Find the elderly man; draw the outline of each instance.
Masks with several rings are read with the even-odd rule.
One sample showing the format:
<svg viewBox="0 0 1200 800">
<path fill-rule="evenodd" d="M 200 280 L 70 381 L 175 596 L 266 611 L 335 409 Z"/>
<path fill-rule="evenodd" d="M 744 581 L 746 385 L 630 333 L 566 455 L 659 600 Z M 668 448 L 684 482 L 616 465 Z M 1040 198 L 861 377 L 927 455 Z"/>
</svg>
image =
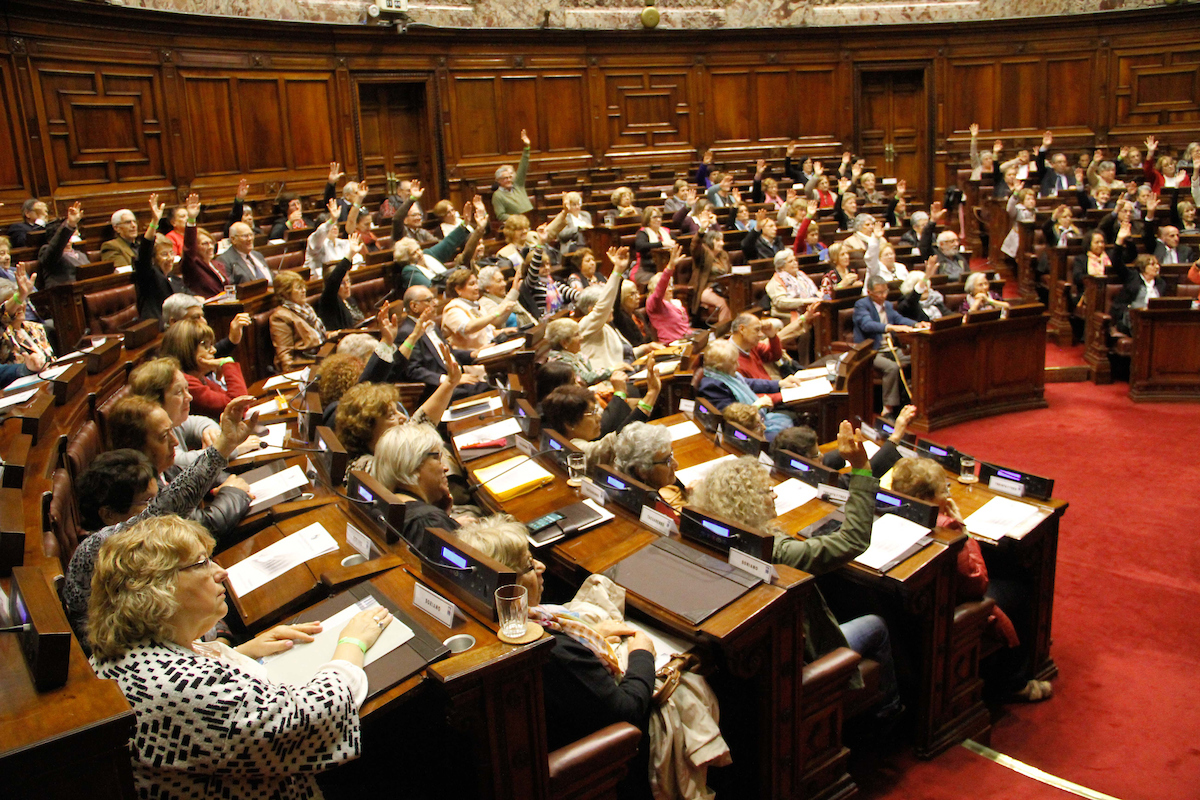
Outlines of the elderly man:
<svg viewBox="0 0 1200 800">
<path fill-rule="evenodd" d="M 44 230 L 49 214 L 47 203 L 36 198 L 28 198 L 22 205 L 22 220 L 11 224 L 6 232 L 13 248 L 26 247 L 28 235 L 33 232 Z"/>
<path fill-rule="evenodd" d="M 110 222 L 116 236 L 102 244 L 99 257 L 103 261 L 112 261 L 116 267 L 123 267 L 132 266 L 137 254 L 136 242 L 138 231 L 137 219 L 130 209 L 121 209 L 113 213 Z"/>
<path fill-rule="evenodd" d="M 937 246 L 935 251 L 934 244 L 934 235 L 937 230 L 937 222 L 946 212 L 941 203 L 935 201 L 930 208 L 929 221 L 921 234 L 919 246 L 921 256 L 927 259 L 926 271 L 928 275 L 945 274 L 951 282 L 955 282 L 963 278 L 970 270 L 968 257 L 959 252 L 959 239 L 955 232 L 947 230 L 938 233 L 936 238 Z"/>
<path fill-rule="evenodd" d="M 1042 176 L 1039 193 L 1043 197 L 1051 197 L 1056 196 L 1062 191 L 1078 188 L 1075 176 L 1069 165 L 1065 154 L 1060 152 L 1053 155 L 1050 160 L 1051 169 L 1045 170 L 1046 154 L 1053 140 L 1053 136 L 1050 131 L 1046 131 L 1043 136 L 1042 144 L 1036 155 L 1038 169 Z"/>
<path fill-rule="evenodd" d="M 893 417 L 895 409 L 900 403 L 900 373 L 902 368 L 910 359 L 900 354 L 900 363 L 893 359 L 890 353 L 881 350 L 884 335 L 893 332 L 909 332 L 918 328 L 928 328 L 928 323 L 919 323 L 898 313 L 887 300 L 888 284 L 881 277 L 871 277 L 867 284 L 867 296 L 860 299 L 854 305 L 853 318 L 855 343 L 872 340 L 876 355 L 874 365 L 883 375 L 883 416 Z"/>
<path fill-rule="evenodd" d="M 529 165 L 531 141 L 523 128 L 520 135 L 524 146 L 521 159 L 515 173 L 511 165 L 503 165 L 495 171 L 495 178 L 497 187 L 492 196 L 493 209 L 497 219 L 502 223 L 510 216 L 516 214 L 526 214 L 534 208 L 526 192 L 525 181 Z"/>
<path fill-rule="evenodd" d="M 782 343 L 808 332 L 808 319 L 803 316 L 786 326 L 778 320 L 762 320 L 750 313 L 743 313 L 732 321 L 730 340 L 738 350 L 737 372 L 744 377 L 763 380 L 779 380 L 782 372 L 775 364 L 784 357 Z M 799 382 L 791 378 L 784 378 L 780 385 L 786 388 Z"/>
<path fill-rule="evenodd" d="M 273 277 L 265 258 L 257 251 L 253 249 L 254 239 L 253 229 L 245 223 L 237 222 L 230 227 L 230 236 L 231 246 L 216 259 L 224 265 L 226 273 L 234 285 L 261 279 L 266 279 L 268 286 L 273 286 Z"/>
<path fill-rule="evenodd" d="M 355 205 L 361 205 L 367 194 L 367 187 L 365 182 L 361 184 L 355 181 L 347 181 L 342 190 L 342 196 L 336 199 L 338 210 L 338 222 L 344 222 L 347 218 L 351 207 Z M 344 175 L 338 162 L 331 162 L 323 197 L 324 204 L 328 206 L 330 202 L 335 200 L 337 181 Z"/>
<path fill-rule="evenodd" d="M 861 213 L 856 215 L 849 221 L 848 229 L 852 234 L 842 241 L 843 247 L 853 251 L 864 252 L 869 248 L 877 226 L 875 218 L 871 214 Z"/>
<path fill-rule="evenodd" d="M 428 325 L 407 354 L 401 349 L 402 360 L 396 360 L 389 381 L 411 381 L 425 384 L 425 397 L 432 394 L 441 383 L 442 376 L 447 375 L 447 359 L 453 359 L 462 364 L 473 364 L 474 356 L 470 351 L 452 350 L 441 338 L 432 325 Z M 436 305 L 436 296 L 428 286 L 414 285 L 405 290 L 404 302 L 407 315 L 396 332 L 395 343 L 403 343 L 413 333 L 418 319 L 429 320 Z M 486 383 L 484 370 L 477 366 L 467 366 L 463 368 L 462 381 L 454 388 L 453 399 L 459 399 L 490 390 L 490 386 Z"/>
</svg>

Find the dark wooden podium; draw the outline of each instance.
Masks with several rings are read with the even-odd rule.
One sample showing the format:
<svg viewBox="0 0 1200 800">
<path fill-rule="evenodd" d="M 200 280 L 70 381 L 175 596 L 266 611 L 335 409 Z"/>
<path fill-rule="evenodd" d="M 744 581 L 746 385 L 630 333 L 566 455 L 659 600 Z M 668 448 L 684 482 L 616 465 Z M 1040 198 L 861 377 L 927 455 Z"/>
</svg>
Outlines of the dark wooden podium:
<svg viewBox="0 0 1200 800">
<path fill-rule="evenodd" d="M 1185 308 L 1159 308 L 1137 309 L 1131 311 L 1133 340 L 1130 373 L 1130 398 L 1136 402 L 1192 400 L 1200 399 L 1200 310 L 1190 309 L 1190 298 L 1179 298 Z"/>
</svg>

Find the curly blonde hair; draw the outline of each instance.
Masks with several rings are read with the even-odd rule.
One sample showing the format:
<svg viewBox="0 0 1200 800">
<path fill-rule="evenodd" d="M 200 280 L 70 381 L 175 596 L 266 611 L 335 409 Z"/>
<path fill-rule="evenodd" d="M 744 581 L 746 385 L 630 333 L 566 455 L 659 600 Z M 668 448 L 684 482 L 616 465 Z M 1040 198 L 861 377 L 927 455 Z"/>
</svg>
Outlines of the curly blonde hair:
<svg viewBox="0 0 1200 800">
<path fill-rule="evenodd" d="M 776 515 L 769 472 L 756 458 L 745 456 L 718 465 L 698 485 L 692 497 L 692 504 L 704 511 L 717 514 L 748 528 L 765 528 Z"/>
<path fill-rule="evenodd" d="M 757 407 L 743 403 L 730 403 L 721 412 L 724 419 L 753 432 L 761 433 L 765 431 L 762 420 Z"/>
<path fill-rule="evenodd" d="M 897 491 L 927 502 L 936 502 L 946 493 L 947 476 L 941 465 L 930 458 L 902 458 L 892 468 L 892 488 Z"/>
<path fill-rule="evenodd" d="M 335 353 L 326 357 L 317 368 L 318 390 L 321 405 L 324 409 L 339 399 L 357 383 L 364 367 L 363 362 L 356 356 L 343 353 Z"/>
<path fill-rule="evenodd" d="M 631 204 L 633 202 L 634 196 L 633 190 L 626 186 L 621 186 L 614 190 L 609 197 L 612 205 L 619 208 L 621 205 L 620 200 L 627 195 Z"/>
<path fill-rule="evenodd" d="M 399 391 L 395 385 L 367 383 L 353 386 L 341 397 L 336 415 L 336 432 L 340 441 L 352 457 L 371 452 L 371 441 L 376 421 L 387 416 L 399 399 Z"/>
<path fill-rule="evenodd" d="M 199 549 L 210 556 L 215 542 L 199 523 L 169 515 L 145 520 L 123 529 L 106 540 L 100 548 L 92 579 L 88 611 L 88 633 L 93 653 L 99 659 L 117 659 L 138 642 L 149 640 L 165 641 L 175 638 L 178 632 L 167 622 L 178 610 L 180 605 L 177 596 L 179 568 L 193 561 Z"/>
<path fill-rule="evenodd" d="M 529 557 L 528 531 L 524 524 L 508 514 L 503 513 L 467 522 L 455 531 L 455 536 L 465 544 L 494 559 L 510 569 L 521 571 L 526 568 Z"/>
</svg>

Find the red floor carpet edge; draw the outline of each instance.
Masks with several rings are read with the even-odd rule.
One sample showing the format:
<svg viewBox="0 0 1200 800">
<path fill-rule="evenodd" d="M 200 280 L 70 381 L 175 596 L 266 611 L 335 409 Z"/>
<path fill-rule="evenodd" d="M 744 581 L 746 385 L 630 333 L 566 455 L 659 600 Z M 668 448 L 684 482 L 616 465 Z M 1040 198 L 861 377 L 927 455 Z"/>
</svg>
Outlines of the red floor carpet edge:
<svg viewBox="0 0 1200 800">
<path fill-rule="evenodd" d="M 1048 408 L 966 423 L 934 433 L 936 438 L 975 456 L 1056 478 L 1055 495 L 1071 503 L 1061 526 L 1053 627 L 1053 655 L 1060 669 L 1051 701 L 1004 706 L 993 728 L 991 748 L 1050 773 L 1123 800 L 1200 799 L 1200 690 L 1197 685 L 1200 645 L 1194 623 L 1200 604 L 1200 526 L 1188 501 L 1197 488 L 1196 445 L 1200 404 L 1134 404 L 1127 398 L 1128 385 L 1047 384 Z M 927 799 L 1017 797 L 1027 800 L 1070 797 L 957 747 L 930 762 L 917 761 L 908 751 L 872 760 L 855 775 L 866 798 Z"/>
</svg>

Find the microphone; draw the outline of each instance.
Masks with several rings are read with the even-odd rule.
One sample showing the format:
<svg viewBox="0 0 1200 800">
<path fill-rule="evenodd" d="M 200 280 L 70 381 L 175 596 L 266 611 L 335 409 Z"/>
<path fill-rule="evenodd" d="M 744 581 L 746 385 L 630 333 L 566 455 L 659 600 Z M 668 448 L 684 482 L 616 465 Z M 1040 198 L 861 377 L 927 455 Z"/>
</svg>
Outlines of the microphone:
<svg viewBox="0 0 1200 800">
<path fill-rule="evenodd" d="M 389 531 L 394 534 L 407 545 L 410 551 L 416 555 L 418 559 L 436 568 L 468 573 L 476 571 L 475 566 L 463 567 L 436 560 L 424 553 L 417 547 L 398 529 L 389 522 L 384 516 L 380 515 L 375 520 L 380 523 Z M 326 485 L 338 496 L 357 504 L 375 508 L 373 502 L 353 497 L 328 484 L 318 475 L 318 481 Z"/>
<path fill-rule="evenodd" d="M 467 484 L 467 491 L 472 494 L 478 489 L 490 483 L 505 474 L 521 466 L 527 462 L 521 461 L 492 476 L 485 481 L 474 482 Z M 537 459 L 537 457 L 559 451 L 556 447 L 550 449 L 542 450 L 534 453 L 527 458 L 531 461 Z"/>
</svg>

